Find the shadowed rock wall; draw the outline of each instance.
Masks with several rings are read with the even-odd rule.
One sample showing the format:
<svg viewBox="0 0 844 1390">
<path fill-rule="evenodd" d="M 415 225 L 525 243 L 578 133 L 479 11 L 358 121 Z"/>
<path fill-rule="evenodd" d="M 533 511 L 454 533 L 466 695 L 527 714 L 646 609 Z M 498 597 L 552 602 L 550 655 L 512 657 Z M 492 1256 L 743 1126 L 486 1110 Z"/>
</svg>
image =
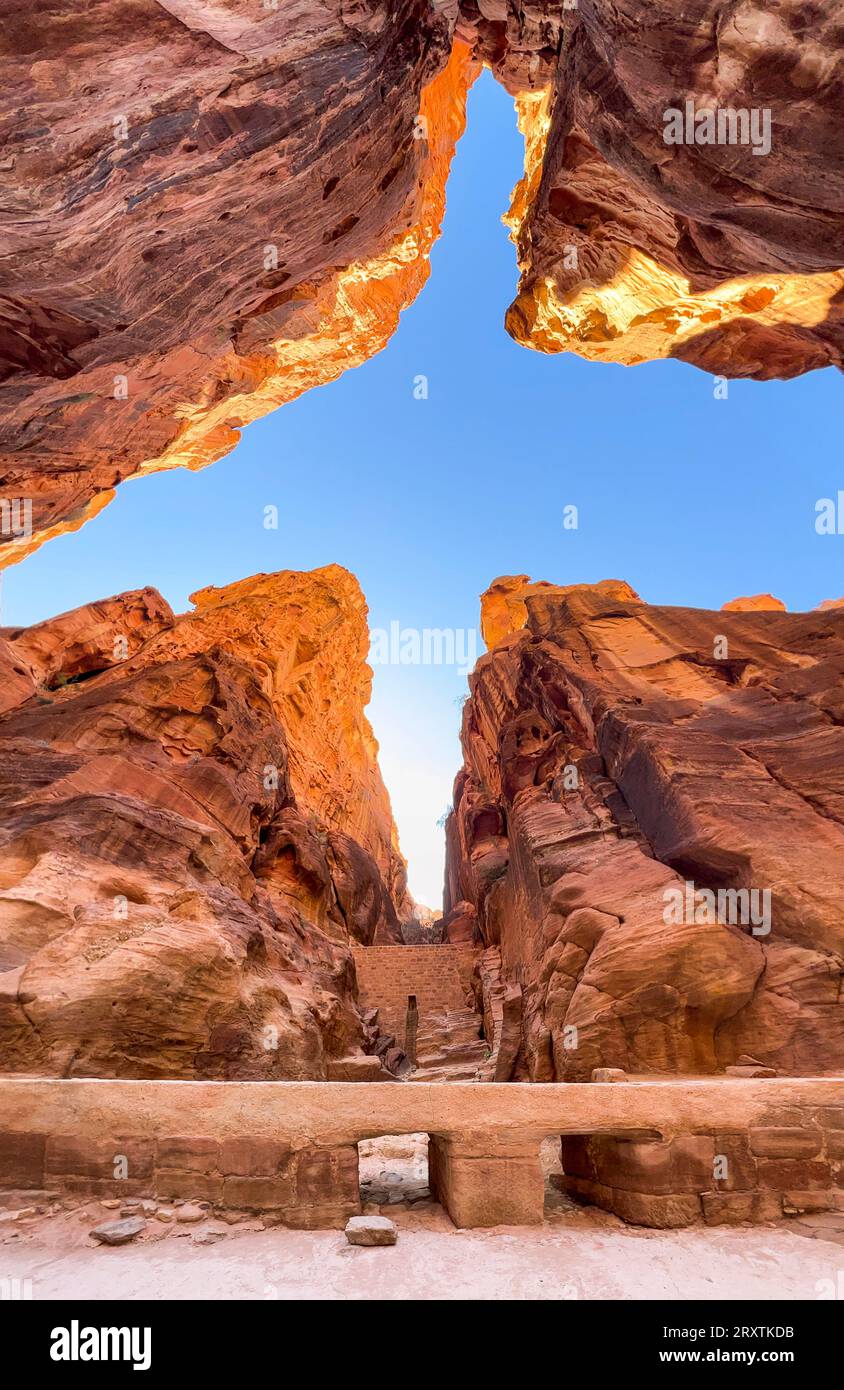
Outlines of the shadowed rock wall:
<svg viewBox="0 0 844 1390">
<path fill-rule="evenodd" d="M 714 612 L 648 606 L 618 582 L 578 589 L 531 583 L 523 576 L 496 581 L 484 597 L 483 630 L 496 644 L 471 675 L 462 733 L 465 764 L 455 783 L 454 810 L 448 821 L 445 912 L 462 899 L 474 905 L 485 944 L 500 947 L 503 978 L 521 985 L 524 1007 L 521 1073 L 535 1080 L 588 1080 L 595 1066 L 654 1073 L 714 1073 L 745 1058 L 788 1073 L 812 1075 L 844 1066 L 844 782 L 844 620 L 839 609 L 797 615 L 775 610 Z M 689 902 L 686 883 L 698 891 L 769 894 L 770 921 L 739 920 L 739 899 Z"/>
</svg>

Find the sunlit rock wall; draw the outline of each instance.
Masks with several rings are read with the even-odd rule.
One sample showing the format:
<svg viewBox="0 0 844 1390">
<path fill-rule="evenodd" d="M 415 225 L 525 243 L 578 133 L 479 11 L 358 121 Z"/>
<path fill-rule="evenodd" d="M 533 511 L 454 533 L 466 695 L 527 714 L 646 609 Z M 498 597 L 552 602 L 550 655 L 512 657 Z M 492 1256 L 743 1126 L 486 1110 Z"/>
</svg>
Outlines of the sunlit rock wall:
<svg viewBox="0 0 844 1390">
<path fill-rule="evenodd" d="M 371 686 L 365 602 L 355 579 L 338 565 L 311 572 L 266 575 L 194 595 L 195 610 L 176 618 L 154 589 L 119 595 L 30 628 L 0 631 L 5 711 L 0 716 L 0 1069 L 74 1076 L 324 1078 L 333 1059 L 362 1054 L 372 1040 L 357 1007 L 351 943 L 400 941 L 400 921 L 409 915 L 405 867 L 377 762 L 377 745 L 364 712 Z"/>
</svg>

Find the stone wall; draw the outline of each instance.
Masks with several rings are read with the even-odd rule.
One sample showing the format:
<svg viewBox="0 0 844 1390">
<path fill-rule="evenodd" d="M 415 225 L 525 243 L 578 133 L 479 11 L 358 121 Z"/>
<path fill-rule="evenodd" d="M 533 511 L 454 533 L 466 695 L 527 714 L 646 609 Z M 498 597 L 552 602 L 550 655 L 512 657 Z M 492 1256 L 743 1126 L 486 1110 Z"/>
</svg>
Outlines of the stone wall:
<svg viewBox="0 0 844 1390">
<path fill-rule="evenodd" d="M 416 995 L 420 1019 L 433 1011 L 462 1009 L 475 1006 L 471 994 L 471 980 L 478 951 L 471 943 L 451 945 L 353 947 L 361 1005 L 365 1008 L 378 1008 L 380 1031 L 395 1034 L 400 1044 L 403 1039 L 408 996 Z"/>
<path fill-rule="evenodd" d="M 691 1132 L 657 1142 L 598 1135 L 563 1137 L 562 1156 L 565 1187 L 575 1197 L 611 1211 L 632 1223 L 658 1227 L 686 1226 L 701 1218 L 709 1225 L 771 1220 L 797 1212 L 844 1208 L 844 1101 L 834 1105 L 775 1104 L 742 1129 L 729 1125 L 706 1132 Z"/>
<path fill-rule="evenodd" d="M 82 1134 L 0 1133 L 0 1188 L 61 1191 L 66 1194 L 107 1198 L 146 1197 L 207 1201 L 217 1208 L 261 1212 L 269 1219 L 289 1227 L 307 1229 L 342 1227 L 350 1216 L 360 1213 L 357 1146 L 353 1144 L 331 1147 L 308 1146 L 295 1148 L 288 1143 L 246 1136 L 219 1140 L 192 1133 L 163 1138 L 127 1131 L 99 1139 Z"/>
<path fill-rule="evenodd" d="M 543 1138 L 564 1134 L 563 1155 L 570 1190 L 637 1224 L 663 1226 L 769 1220 L 798 1211 L 844 1209 L 844 1082 L 841 1078 L 667 1081 L 620 1084 L 396 1084 L 139 1081 L 0 1078 L 0 1187 L 94 1195 L 198 1199 L 220 1208 L 266 1212 L 270 1220 L 301 1228 L 337 1228 L 360 1207 L 356 1142 L 363 1138 L 423 1132 L 431 1135 L 431 1186 L 457 1225 L 537 1224 L 543 1220 L 543 1187 L 539 1151 Z"/>
</svg>

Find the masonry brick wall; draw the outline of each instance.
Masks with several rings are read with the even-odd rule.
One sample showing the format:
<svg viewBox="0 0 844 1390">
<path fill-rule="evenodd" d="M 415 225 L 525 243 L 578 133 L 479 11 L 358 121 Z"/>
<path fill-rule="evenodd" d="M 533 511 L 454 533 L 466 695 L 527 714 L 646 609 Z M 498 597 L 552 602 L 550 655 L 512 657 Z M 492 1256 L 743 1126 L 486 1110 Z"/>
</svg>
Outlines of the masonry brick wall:
<svg viewBox="0 0 844 1390">
<path fill-rule="evenodd" d="M 264 1211 L 272 1221 L 303 1228 L 337 1228 L 359 1209 L 357 1142 L 378 1134 L 430 1133 L 435 1187 L 455 1220 L 466 1227 L 542 1219 L 542 1189 L 539 1148 L 542 1134 L 562 1133 L 563 1179 L 570 1192 L 638 1224 L 659 1227 L 775 1220 L 799 1213 L 844 1209 L 844 1084 L 837 1078 L 706 1079 L 624 1085 L 479 1085 L 475 1083 L 441 1085 L 77 1080 L 0 1077 L 0 1189 L 15 1189 L 24 1206 L 43 1201 L 45 1191 L 83 1196 L 203 1199 L 217 1208 Z M 637 1137 L 654 1127 L 667 1137 L 650 1141 Z M 471 962 L 456 956 L 458 980 Z"/>
<path fill-rule="evenodd" d="M 844 1208 L 844 1103 L 820 1107 L 801 1105 L 773 1106 L 757 1123 L 741 1131 L 712 1131 L 681 1134 L 661 1141 L 643 1141 L 599 1135 L 563 1137 L 562 1144 L 564 1183 L 571 1195 L 590 1202 L 638 1224 L 662 1227 L 684 1226 L 700 1218 L 711 1225 L 780 1219 L 784 1214 Z"/>
<path fill-rule="evenodd" d="M 353 946 L 361 1004 L 367 1008 L 378 1008 L 381 1031 L 395 1033 L 400 1044 L 403 1039 L 408 996 L 416 995 L 420 1019 L 431 1012 L 461 1009 L 475 1006 L 471 994 L 471 978 L 478 955 L 478 949 L 470 943 L 413 946 Z"/>
<path fill-rule="evenodd" d="M 49 1189 L 75 1196 L 109 1198 L 144 1197 L 208 1201 L 216 1207 L 262 1212 L 280 1224 L 303 1229 L 338 1228 L 360 1211 L 357 1144 L 300 1147 L 247 1135 L 222 1141 L 193 1135 L 154 1138 L 141 1134 L 108 1137 L 0 1132 L 0 1187 L 34 1191 Z"/>
</svg>

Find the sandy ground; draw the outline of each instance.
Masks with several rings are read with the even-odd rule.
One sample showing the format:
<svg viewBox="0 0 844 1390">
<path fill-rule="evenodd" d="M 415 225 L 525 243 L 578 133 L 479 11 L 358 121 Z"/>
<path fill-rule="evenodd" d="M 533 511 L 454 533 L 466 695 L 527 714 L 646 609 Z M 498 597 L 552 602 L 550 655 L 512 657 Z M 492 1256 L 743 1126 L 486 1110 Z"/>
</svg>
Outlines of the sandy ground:
<svg viewBox="0 0 844 1390">
<path fill-rule="evenodd" d="M 834 1218 L 832 1227 L 812 1217 L 768 1225 L 658 1232 L 628 1226 L 607 1213 L 573 1204 L 555 1186 L 554 1164 L 549 1162 L 545 1221 L 541 1227 L 459 1232 L 426 1191 L 427 1159 L 424 1136 L 399 1143 L 383 1140 L 361 1154 L 362 1193 L 368 1210 L 389 1214 L 399 1229 L 396 1247 L 371 1249 L 348 1246 L 342 1231 L 298 1232 L 270 1226 L 255 1217 L 222 1221 L 209 1210 L 188 1212 L 188 1203 L 149 1204 L 146 1230 L 129 1245 L 111 1248 L 94 1243 L 88 1232 L 99 1223 L 120 1216 L 113 1202 L 54 1200 L 18 1208 L 8 1198 L 0 1219 L 0 1281 L 31 1281 L 29 1285 L 8 1285 L 35 1299 L 381 1300 L 774 1299 L 816 1300 L 844 1290 L 844 1221 Z"/>
<path fill-rule="evenodd" d="M 780 1228 L 697 1229 L 670 1233 L 575 1228 L 550 1221 L 540 1228 L 458 1232 L 442 1217 L 436 1222 L 398 1213 L 398 1245 L 382 1250 L 349 1247 L 342 1232 L 236 1231 L 208 1249 L 177 1239 L 110 1249 L 63 1249 L 41 1239 L 0 1252 L 3 1278 L 31 1279 L 33 1299 L 409 1300 L 514 1299 L 816 1299 L 835 1285 L 844 1266 L 844 1250 L 824 1240 L 808 1240 Z"/>
</svg>

